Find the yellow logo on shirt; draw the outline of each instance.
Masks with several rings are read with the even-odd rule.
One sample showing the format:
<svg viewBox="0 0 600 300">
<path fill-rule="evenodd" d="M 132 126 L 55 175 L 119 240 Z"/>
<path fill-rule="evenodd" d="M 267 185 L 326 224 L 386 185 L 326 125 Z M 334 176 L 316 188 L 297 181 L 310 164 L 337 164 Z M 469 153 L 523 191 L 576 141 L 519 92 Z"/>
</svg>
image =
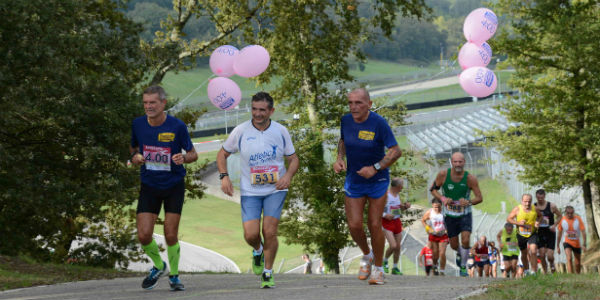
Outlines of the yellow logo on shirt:
<svg viewBox="0 0 600 300">
<path fill-rule="evenodd" d="M 359 130 L 358 138 L 364 140 L 373 140 L 374 138 L 375 133 L 374 132 L 361 130 L 360 132 Z"/>
<path fill-rule="evenodd" d="M 170 142 L 174 140 L 175 136 L 175 134 L 170 132 L 166 132 L 162 133 L 159 133 L 158 137 L 158 141 L 163 142 Z"/>
</svg>

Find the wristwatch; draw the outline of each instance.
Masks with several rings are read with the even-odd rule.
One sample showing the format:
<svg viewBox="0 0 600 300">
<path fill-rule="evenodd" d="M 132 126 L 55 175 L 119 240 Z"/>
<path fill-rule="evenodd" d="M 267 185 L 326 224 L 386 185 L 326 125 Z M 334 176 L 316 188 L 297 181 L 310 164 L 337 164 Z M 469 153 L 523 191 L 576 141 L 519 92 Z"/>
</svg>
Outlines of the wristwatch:
<svg viewBox="0 0 600 300">
<path fill-rule="evenodd" d="M 378 162 L 373 165 L 373 166 L 377 172 L 381 170 L 381 166 L 379 162 Z"/>
<path fill-rule="evenodd" d="M 220 173 L 219 178 L 221 180 L 225 177 L 230 175 L 227 173 Z"/>
</svg>

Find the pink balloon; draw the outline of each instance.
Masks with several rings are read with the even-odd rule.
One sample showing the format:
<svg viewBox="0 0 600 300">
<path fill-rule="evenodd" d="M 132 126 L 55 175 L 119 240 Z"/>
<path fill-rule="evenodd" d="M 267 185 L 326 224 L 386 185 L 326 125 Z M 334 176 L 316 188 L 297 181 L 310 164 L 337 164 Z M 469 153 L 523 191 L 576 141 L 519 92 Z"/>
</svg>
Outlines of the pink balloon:
<svg viewBox="0 0 600 300">
<path fill-rule="evenodd" d="M 239 50 L 236 47 L 228 45 L 217 47 L 210 56 L 209 65 L 213 73 L 218 76 L 225 77 L 229 77 L 235 74 L 233 67 L 234 58 L 239 54 Z"/>
<path fill-rule="evenodd" d="M 468 42 L 463 45 L 460 50 L 458 56 L 458 60 L 460 65 L 463 70 L 472 67 L 476 66 L 480 66 L 484 67 L 488 65 L 491 59 L 492 53 L 491 47 L 486 43 L 480 46 L 476 44 Z"/>
<path fill-rule="evenodd" d="M 238 105 L 242 98 L 242 94 L 240 89 L 238 85 L 232 80 L 228 78 L 222 77 L 218 77 L 211 80 L 208 84 L 207 89 L 207 93 L 209 98 L 213 105 L 220 109 L 224 110 L 228 110 L 232 109 Z"/>
<path fill-rule="evenodd" d="M 479 8 L 472 11 L 466 18 L 463 26 L 463 30 L 465 38 L 470 42 L 481 45 L 484 42 L 491 38 L 494 34 L 497 28 L 498 23 L 496 15 L 490 10 L 486 8 Z"/>
<path fill-rule="evenodd" d="M 486 97 L 492 94 L 495 90 L 497 86 L 497 80 L 496 75 L 492 71 L 487 68 L 483 67 L 472 67 L 465 70 L 461 73 L 459 78 L 459 82 L 464 91 L 468 94 L 472 96 L 479 97 Z"/>
<path fill-rule="evenodd" d="M 257 76 L 264 72 L 269 65 L 270 61 L 270 57 L 268 51 L 263 47 L 259 45 L 251 45 L 242 49 L 239 54 L 234 58 L 233 68 L 236 74 L 240 76 L 248 78 Z"/>
</svg>

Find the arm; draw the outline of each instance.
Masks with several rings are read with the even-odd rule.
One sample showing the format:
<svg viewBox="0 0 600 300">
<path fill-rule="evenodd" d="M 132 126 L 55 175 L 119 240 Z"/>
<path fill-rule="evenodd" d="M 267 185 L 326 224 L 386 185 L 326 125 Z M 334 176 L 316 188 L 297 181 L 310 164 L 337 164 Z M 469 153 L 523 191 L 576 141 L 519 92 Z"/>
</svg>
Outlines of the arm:
<svg viewBox="0 0 600 300">
<path fill-rule="evenodd" d="M 536 205 L 535 207 L 534 205 L 537 216 L 534 226 L 535 228 L 539 228 L 539 224 L 541 224 L 543 217 L 543 215 L 540 209 L 538 209 Z"/>
<path fill-rule="evenodd" d="M 462 206 L 472 205 L 476 205 L 482 202 L 483 200 L 481 191 L 479 187 L 477 178 L 473 175 L 469 174 L 467 178 L 467 185 L 473 192 L 475 196 L 471 201 L 471 203 L 466 203 Z"/>
<path fill-rule="evenodd" d="M 140 165 L 144 163 L 146 161 L 141 153 L 140 154 L 137 147 L 135 147 L 129 146 L 129 150 L 131 155 L 131 162 L 136 165 Z"/>
<path fill-rule="evenodd" d="M 497 235 L 497 239 L 498 243 L 500 249 L 502 249 L 504 245 L 503 245 L 501 237 L 502 235 L 502 230 L 500 230 Z"/>
<path fill-rule="evenodd" d="M 560 210 L 557 207 L 557 206 L 552 203 L 551 206 L 551 210 L 555 215 L 556 216 L 555 220 L 556 220 L 554 225 L 550 227 L 550 230 L 556 232 L 556 228 L 558 223 L 562 218 L 562 214 Z"/>
<path fill-rule="evenodd" d="M 518 206 L 514 208 L 513 209 L 510 213 L 507 218 L 507 222 L 508 222 L 514 225 L 521 225 L 518 221 L 517 223 L 516 218 L 519 208 Z"/>
<path fill-rule="evenodd" d="M 443 205 L 447 205 L 447 204 L 450 200 L 442 195 L 439 190 L 443 184 L 447 175 L 447 170 L 443 170 L 438 173 L 438 174 L 430 190 L 432 195 L 436 198 L 441 200 Z"/>
<path fill-rule="evenodd" d="M 562 227 L 560 226 L 558 226 L 557 238 L 556 242 L 557 244 L 556 246 L 558 255 L 559 254 L 561 254 L 561 247 L 560 242 L 562 238 L 562 232 L 563 234 Z M 560 223 L 560 220 L 559 221 Z"/>
<path fill-rule="evenodd" d="M 299 161 L 298 157 L 295 153 L 293 154 L 288 156 L 287 158 L 288 164 L 288 168 L 284 176 L 283 176 L 276 182 L 275 186 L 277 190 L 281 190 L 289 188 L 290 183 L 292 178 L 295 174 L 297 171 L 299 167 Z"/>
<path fill-rule="evenodd" d="M 227 158 L 231 154 L 223 149 L 225 148 L 221 148 L 217 154 L 217 158 L 216 160 L 219 173 L 227 173 Z M 233 196 L 233 187 L 231 182 L 229 176 L 225 176 L 221 181 L 221 190 L 226 194 L 230 196 Z"/>
<path fill-rule="evenodd" d="M 402 152 L 397 144 L 388 149 L 387 153 L 384 157 L 379 163 L 382 169 L 388 168 L 390 166 L 400 158 Z M 369 166 L 365 166 L 360 169 L 357 174 L 363 177 L 368 179 L 375 175 L 377 171 L 373 165 Z M 339 149 L 338 151 L 338 162 L 339 160 Z"/>
<path fill-rule="evenodd" d="M 423 216 L 421 220 L 423 226 L 428 234 L 434 230 L 428 225 L 427 225 L 426 221 L 430 218 L 430 210 L 427 210 Z"/>
<path fill-rule="evenodd" d="M 344 160 L 344 158 L 346 154 L 344 142 L 341 138 L 338 143 L 338 150 L 336 162 L 333 164 L 333 168 L 336 173 L 338 173 L 341 171 L 346 171 L 346 163 Z"/>
</svg>

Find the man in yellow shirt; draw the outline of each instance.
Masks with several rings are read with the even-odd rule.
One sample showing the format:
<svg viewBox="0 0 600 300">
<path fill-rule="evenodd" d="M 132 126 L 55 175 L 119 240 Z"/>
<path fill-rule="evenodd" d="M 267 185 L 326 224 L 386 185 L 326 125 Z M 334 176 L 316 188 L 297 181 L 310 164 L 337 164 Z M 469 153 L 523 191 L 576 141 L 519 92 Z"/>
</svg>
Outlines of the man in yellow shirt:
<svg viewBox="0 0 600 300">
<path fill-rule="evenodd" d="M 536 231 L 540 223 L 542 215 L 540 211 L 532 205 L 532 194 L 524 194 L 521 200 L 521 204 L 517 206 L 512 210 L 507 218 L 507 222 L 517 226 L 517 234 L 518 246 L 522 253 L 522 258 L 524 273 L 526 275 L 530 263 L 533 274 L 537 274 L 537 233 Z"/>
</svg>

